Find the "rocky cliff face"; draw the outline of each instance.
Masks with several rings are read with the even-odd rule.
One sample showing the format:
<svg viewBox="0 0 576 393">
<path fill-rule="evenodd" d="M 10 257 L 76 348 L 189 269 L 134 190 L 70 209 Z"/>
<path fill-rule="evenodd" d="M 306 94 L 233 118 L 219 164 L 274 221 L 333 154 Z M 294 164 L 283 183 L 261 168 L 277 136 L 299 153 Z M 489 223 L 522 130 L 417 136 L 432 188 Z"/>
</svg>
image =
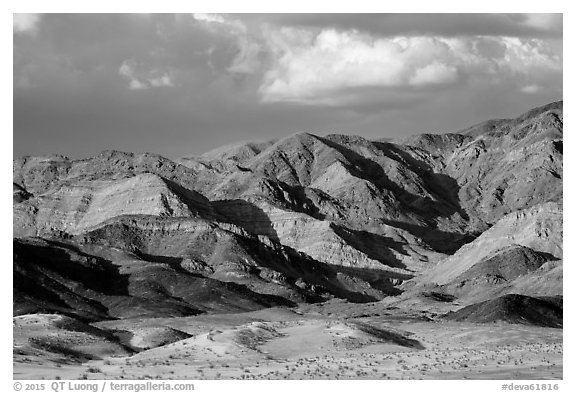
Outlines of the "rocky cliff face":
<svg viewBox="0 0 576 393">
<path fill-rule="evenodd" d="M 319 301 L 335 296 L 354 301 L 374 300 L 432 285 L 440 287 L 447 295 L 466 298 L 480 292 L 497 293 L 504 287 L 527 291 L 530 283 L 542 283 L 541 276 L 554 280 L 562 275 L 562 142 L 563 124 L 562 101 L 529 111 L 515 119 L 489 121 L 456 133 L 439 135 L 425 134 L 397 142 L 371 141 L 358 136 L 297 134 L 277 141 L 241 144 L 174 161 L 157 155 L 106 151 L 93 158 L 73 160 L 61 156 L 25 157 L 14 160 L 14 234 L 21 248 L 49 248 L 80 247 L 86 255 L 116 264 L 115 249 L 128 254 L 144 269 L 170 269 L 170 279 L 196 282 L 221 289 L 224 282 L 240 286 L 226 289 L 250 295 L 242 307 L 255 308 L 286 302 Z M 207 304 L 191 298 L 179 306 L 202 312 L 240 307 L 226 295 Z M 146 287 L 165 286 L 138 274 L 136 280 Z M 27 269 L 26 282 L 46 285 Z M 75 278 L 59 281 L 64 287 L 51 286 L 51 291 L 71 285 Z M 24 290 L 27 307 L 36 302 Z M 39 252 L 38 264 L 51 263 Z M 48 240 L 24 240 L 35 235 Z"/>
</svg>

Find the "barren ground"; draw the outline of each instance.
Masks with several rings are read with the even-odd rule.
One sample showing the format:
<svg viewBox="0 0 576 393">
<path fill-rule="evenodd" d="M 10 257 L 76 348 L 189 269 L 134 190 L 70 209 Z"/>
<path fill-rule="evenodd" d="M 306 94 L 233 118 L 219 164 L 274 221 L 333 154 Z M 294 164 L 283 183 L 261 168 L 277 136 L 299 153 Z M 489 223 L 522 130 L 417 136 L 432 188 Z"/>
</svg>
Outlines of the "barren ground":
<svg viewBox="0 0 576 393">
<path fill-rule="evenodd" d="M 445 321 L 419 314 L 408 315 L 392 309 L 384 312 L 378 304 L 361 305 L 362 312 L 351 313 L 349 306 L 335 304 L 329 307 L 307 306 L 305 310 L 277 308 L 239 314 L 226 314 L 180 318 L 162 318 L 112 321 L 97 323 L 97 327 L 107 329 L 130 330 L 134 336 L 155 332 L 149 346 L 162 341 L 159 336 L 164 330 L 179 341 L 129 355 L 109 348 L 110 344 L 96 340 L 80 345 L 84 350 L 96 355 L 93 360 L 72 361 L 64 354 L 33 350 L 27 340 L 34 335 L 32 329 L 19 325 L 14 327 L 14 379 L 253 379 L 561 379 L 563 374 L 562 359 L 562 329 L 546 328 L 502 323 L 478 324 Z M 140 347 L 145 347 L 146 339 L 138 336 L 131 343 L 138 342 Z M 185 334 L 175 335 L 174 330 L 193 335 L 187 339 Z M 68 338 L 62 338 L 62 347 Z"/>
</svg>

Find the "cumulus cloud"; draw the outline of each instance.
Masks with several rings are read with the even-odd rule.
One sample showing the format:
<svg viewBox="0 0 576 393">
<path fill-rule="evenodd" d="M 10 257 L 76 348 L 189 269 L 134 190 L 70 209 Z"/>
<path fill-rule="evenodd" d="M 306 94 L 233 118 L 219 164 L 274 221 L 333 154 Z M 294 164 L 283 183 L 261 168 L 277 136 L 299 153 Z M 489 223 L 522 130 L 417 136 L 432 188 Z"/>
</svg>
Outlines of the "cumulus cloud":
<svg viewBox="0 0 576 393">
<path fill-rule="evenodd" d="M 133 61 L 124 61 L 119 68 L 118 73 L 123 77 L 128 80 L 130 90 L 143 90 L 155 87 L 173 87 L 174 85 L 172 78 L 168 72 L 163 72 L 157 69 L 147 69 Z"/>
<path fill-rule="evenodd" d="M 562 52 L 543 36 L 562 29 L 562 14 L 485 14 L 453 17 L 449 15 L 383 15 L 373 17 L 369 15 L 313 15 L 307 18 L 296 18 L 299 23 L 284 25 L 264 18 L 222 14 L 194 14 L 194 20 L 208 31 L 226 35 L 235 45 L 236 51 L 225 68 L 229 73 L 252 74 L 260 78 L 258 92 L 262 102 L 293 102 L 326 105 L 338 105 L 343 102 L 349 103 L 351 97 L 359 97 L 359 90 L 369 89 L 417 91 L 471 84 L 486 85 L 501 84 L 504 80 L 515 86 L 542 85 L 551 73 L 562 73 Z M 357 19 L 370 28 L 345 28 Z M 387 30 L 372 29 L 375 20 L 382 26 L 393 25 Z M 477 34 L 462 34 L 470 23 L 477 27 L 471 29 Z M 419 34 L 417 21 L 428 23 Z M 511 35 L 484 34 L 493 30 Z M 401 26 L 403 20 L 414 22 L 405 27 Z M 542 31 L 542 38 L 528 33 Z M 445 31 L 442 26 L 452 27 Z"/>
<path fill-rule="evenodd" d="M 36 34 L 41 17 L 41 14 L 28 13 L 26 14 L 13 14 L 13 29 L 14 33 L 31 34 Z"/>
<path fill-rule="evenodd" d="M 289 101 L 307 103 L 338 103 L 338 95 L 346 96 L 344 90 L 364 87 L 417 89 L 429 86 L 447 86 L 472 80 L 483 80 L 493 83 L 505 78 L 521 77 L 530 78 L 533 74 L 545 72 L 561 72 L 562 66 L 561 56 L 554 54 L 542 40 L 505 37 L 451 37 L 417 36 L 375 37 L 355 31 L 341 31 L 325 29 L 316 34 L 305 29 L 286 28 L 270 31 L 266 34 L 267 49 L 273 54 L 260 88 L 262 100 L 266 102 Z"/>
<path fill-rule="evenodd" d="M 226 70 L 232 73 L 253 74 L 261 78 L 258 91 L 262 102 L 294 102 L 325 105 L 337 105 L 358 96 L 359 89 L 401 89 L 414 91 L 454 86 L 468 83 L 497 84 L 505 80 L 515 80 L 516 86 L 538 85 L 542 75 L 562 72 L 562 55 L 550 47 L 550 42 L 542 38 L 499 35 L 390 34 L 380 35 L 366 30 L 334 28 L 320 25 L 287 26 L 259 21 L 256 25 L 250 25 L 248 19 L 233 15 L 209 14 L 194 14 L 194 20 L 209 31 L 227 35 L 235 45 L 236 51 Z M 529 14 L 493 15 L 483 14 L 480 25 L 507 21 L 511 25 L 549 32 L 562 26 L 562 14 Z M 450 21 L 450 17 L 442 14 L 440 20 Z M 396 21 L 396 16 L 391 16 L 387 21 Z"/>
</svg>

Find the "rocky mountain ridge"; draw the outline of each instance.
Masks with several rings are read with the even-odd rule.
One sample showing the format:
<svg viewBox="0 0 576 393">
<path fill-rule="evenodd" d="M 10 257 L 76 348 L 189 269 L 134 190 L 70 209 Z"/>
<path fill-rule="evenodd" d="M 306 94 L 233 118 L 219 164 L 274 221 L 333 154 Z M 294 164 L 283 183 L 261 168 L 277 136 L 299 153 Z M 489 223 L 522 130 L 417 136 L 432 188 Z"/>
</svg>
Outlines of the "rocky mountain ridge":
<svg viewBox="0 0 576 393">
<path fill-rule="evenodd" d="M 174 161 L 157 155 L 106 151 L 92 158 L 73 160 L 60 156 L 15 158 L 13 170 L 14 216 L 15 313 L 61 311 L 73 316 L 78 304 L 87 304 L 83 319 L 135 317 L 156 312 L 178 315 L 202 312 L 222 312 L 304 302 L 321 302 L 336 296 L 351 301 L 374 301 L 392 296 L 413 297 L 431 286 L 439 293 L 461 299 L 463 303 L 475 300 L 479 292 L 504 294 L 527 286 L 527 282 L 539 282 L 547 296 L 561 295 L 562 257 L 562 144 L 563 124 L 562 101 L 531 110 L 515 119 L 489 121 L 457 133 L 416 135 L 398 142 L 372 141 L 358 136 L 297 134 L 276 141 L 241 144 Z M 113 267 L 111 275 L 125 281 L 121 300 L 99 288 L 79 291 L 99 263 Z M 85 275 L 72 276 L 52 270 L 54 257 L 74 266 L 85 258 L 94 258 Z M 50 303 L 34 295 L 37 286 L 50 293 Z M 555 277 L 547 288 L 539 277 Z M 504 265 L 511 257 L 518 265 Z M 502 278 L 503 271 L 517 272 Z M 151 311 L 152 303 L 162 304 Z"/>
</svg>

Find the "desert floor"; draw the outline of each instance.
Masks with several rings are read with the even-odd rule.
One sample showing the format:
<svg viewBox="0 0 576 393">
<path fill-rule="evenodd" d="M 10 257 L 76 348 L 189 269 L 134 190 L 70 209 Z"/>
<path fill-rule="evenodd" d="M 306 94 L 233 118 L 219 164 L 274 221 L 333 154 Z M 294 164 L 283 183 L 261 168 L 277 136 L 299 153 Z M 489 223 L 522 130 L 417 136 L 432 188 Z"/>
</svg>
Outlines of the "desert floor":
<svg viewBox="0 0 576 393">
<path fill-rule="evenodd" d="M 188 333 L 191 337 L 129 355 L 115 353 L 84 361 L 72 360 L 63 350 L 59 353 L 28 350 L 26 346 L 32 333 L 22 326 L 14 326 L 14 379 L 327 379 L 563 379 L 562 350 L 562 330 L 504 323 L 478 324 L 445 321 L 423 312 L 409 314 L 375 304 L 352 306 L 335 303 L 331 305 L 309 305 L 299 309 L 277 308 L 238 314 L 209 315 L 181 318 L 164 318 L 109 321 L 95 324 L 98 328 L 130 330 L 141 347 L 146 345 L 146 333 L 150 328 L 167 327 Z M 102 348 L 94 352 L 96 341 L 83 346 L 93 352 L 105 353 Z M 65 347 L 67 341 L 63 339 L 60 348 Z"/>
</svg>

